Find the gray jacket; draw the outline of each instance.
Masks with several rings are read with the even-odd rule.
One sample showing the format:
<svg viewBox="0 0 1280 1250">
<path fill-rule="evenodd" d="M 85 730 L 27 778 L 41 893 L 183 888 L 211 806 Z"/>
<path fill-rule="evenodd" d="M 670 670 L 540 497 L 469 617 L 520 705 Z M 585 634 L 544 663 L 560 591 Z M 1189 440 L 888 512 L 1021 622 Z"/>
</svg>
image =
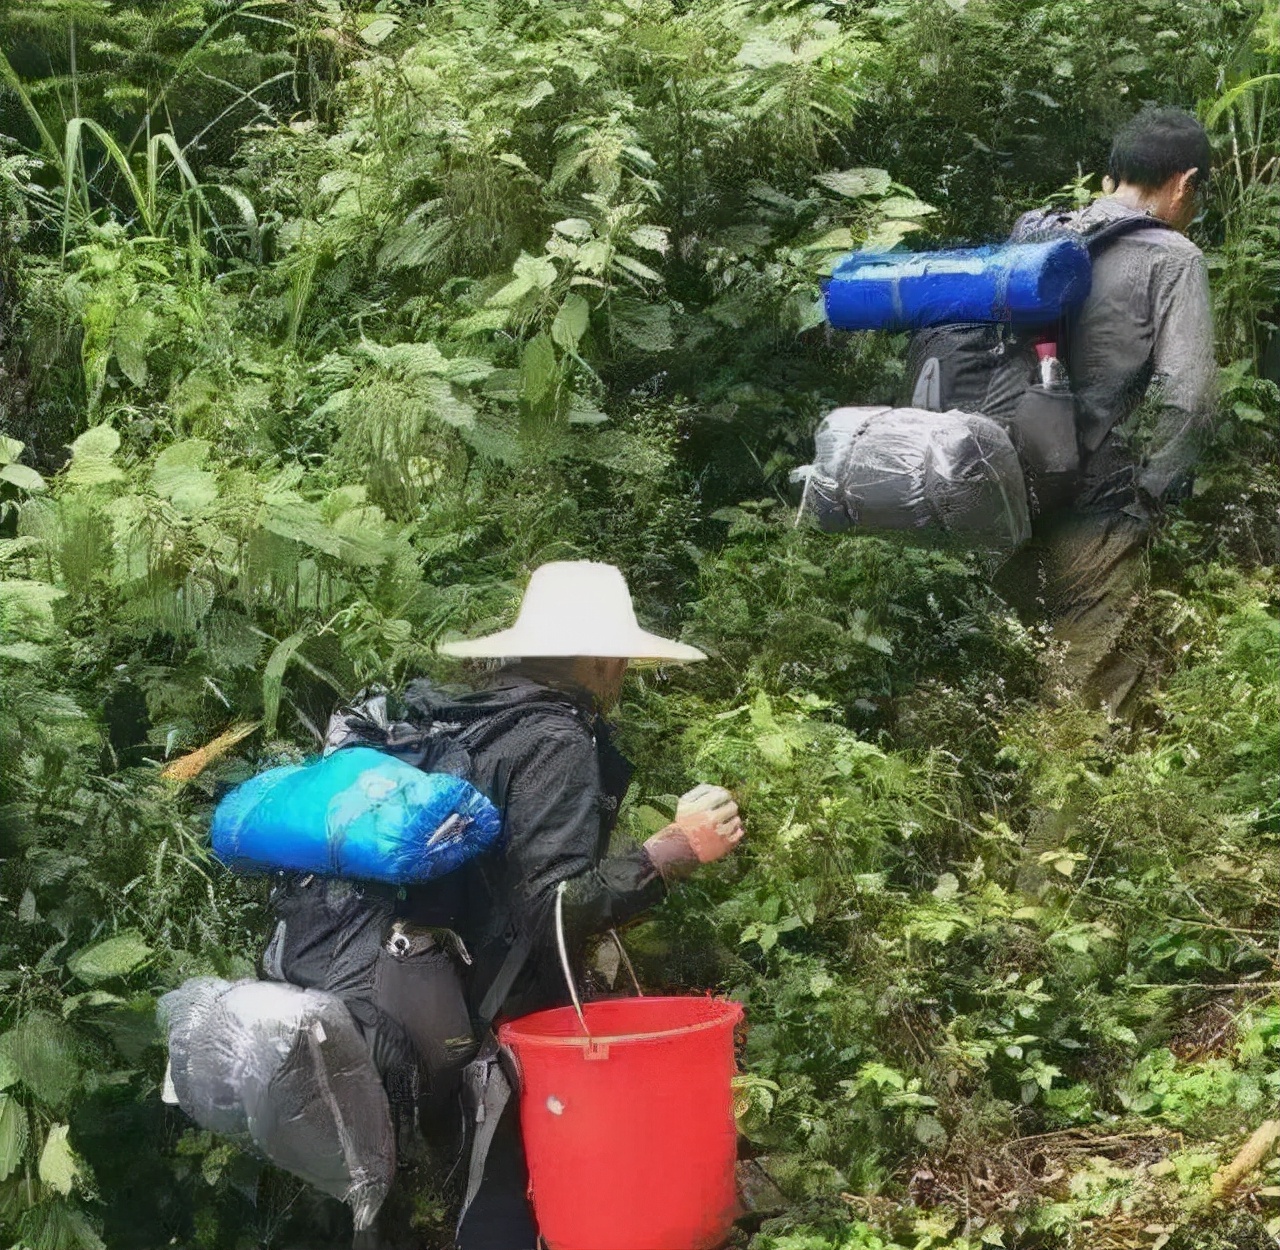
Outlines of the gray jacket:
<svg viewBox="0 0 1280 1250">
<path fill-rule="evenodd" d="M 1073 322 L 1067 351 L 1072 387 L 1078 399 L 1078 429 L 1085 458 L 1080 506 L 1125 506 L 1137 498 L 1158 501 L 1184 490 L 1214 414 L 1216 369 L 1210 296 L 1205 261 L 1198 247 L 1171 227 L 1136 230 L 1115 240 L 1095 259 L 1091 292 Z M 1101 198 L 1072 217 L 1083 234 L 1136 211 L 1112 198 Z M 1033 233 L 1040 214 L 1027 214 L 1016 226 L 1013 238 Z M 1143 421 L 1129 421 L 1142 405 Z"/>
</svg>

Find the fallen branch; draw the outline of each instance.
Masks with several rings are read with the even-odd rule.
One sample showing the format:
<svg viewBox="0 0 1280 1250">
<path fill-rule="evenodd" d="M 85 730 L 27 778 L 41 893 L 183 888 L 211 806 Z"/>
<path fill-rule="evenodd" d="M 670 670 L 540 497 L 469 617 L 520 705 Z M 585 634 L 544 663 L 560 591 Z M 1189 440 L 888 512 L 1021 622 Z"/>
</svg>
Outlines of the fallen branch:
<svg viewBox="0 0 1280 1250">
<path fill-rule="evenodd" d="M 1211 1183 L 1211 1190 L 1215 1199 L 1222 1199 L 1230 1195 L 1253 1170 L 1258 1167 L 1280 1136 L 1280 1120 L 1267 1120 L 1262 1123 L 1241 1148 L 1231 1163 L 1214 1174 Z"/>
<path fill-rule="evenodd" d="M 171 762 L 162 771 L 160 775 L 166 779 L 183 783 L 193 780 L 207 767 L 229 752 L 233 747 L 256 730 L 262 721 L 251 721 L 234 725 L 204 746 Z"/>
</svg>

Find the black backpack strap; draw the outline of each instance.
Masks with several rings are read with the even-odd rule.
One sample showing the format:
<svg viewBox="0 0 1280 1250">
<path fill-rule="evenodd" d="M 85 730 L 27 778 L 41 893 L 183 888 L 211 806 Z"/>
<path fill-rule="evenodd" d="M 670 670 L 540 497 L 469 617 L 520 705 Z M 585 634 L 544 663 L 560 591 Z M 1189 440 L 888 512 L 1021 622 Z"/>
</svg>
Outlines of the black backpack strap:
<svg viewBox="0 0 1280 1250">
<path fill-rule="evenodd" d="M 1139 230 L 1159 228 L 1169 230 L 1168 223 L 1148 214 L 1127 213 L 1090 230 L 1081 229 L 1075 213 L 1051 210 L 1031 210 L 1018 219 L 1009 237 L 1009 243 L 1044 243 L 1066 238 L 1073 238 L 1085 246 L 1093 260 L 1114 241 Z"/>
<path fill-rule="evenodd" d="M 534 946 L 534 935 L 528 931 L 522 931 L 507 953 L 498 971 L 486 992 L 477 1012 L 478 1021 L 483 1029 L 489 1029 L 524 967 Z"/>
<path fill-rule="evenodd" d="M 1145 214 L 1139 215 L 1135 214 L 1121 217 L 1105 225 L 1083 237 L 1083 241 L 1090 255 L 1091 260 L 1096 260 L 1099 254 L 1118 239 L 1141 230 L 1158 228 L 1169 230 L 1168 224 L 1158 218 Z"/>
</svg>

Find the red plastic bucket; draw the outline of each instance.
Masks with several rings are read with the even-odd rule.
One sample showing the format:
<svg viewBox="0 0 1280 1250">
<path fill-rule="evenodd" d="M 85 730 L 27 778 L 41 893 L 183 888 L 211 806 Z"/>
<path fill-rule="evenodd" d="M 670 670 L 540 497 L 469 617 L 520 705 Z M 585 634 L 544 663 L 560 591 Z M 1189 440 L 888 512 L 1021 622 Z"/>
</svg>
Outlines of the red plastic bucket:
<svg viewBox="0 0 1280 1250">
<path fill-rule="evenodd" d="M 732 1031 L 743 1015 L 740 1004 L 711 998 L 643 998 L 591 1002 L 583 1007 L 589 1038 L 571 1007 L 535 1013 L 500 1026 L 498 1039 L 514 1052 L 521 1076 L 520 1109 L 533 1204 L 541 1234 L 551 1250 L 713 1250 L 725 1241 L 738 1212 L 735 1184 L 736 1135 L 731 1084 L 735 1069 Z"/>
</svg>

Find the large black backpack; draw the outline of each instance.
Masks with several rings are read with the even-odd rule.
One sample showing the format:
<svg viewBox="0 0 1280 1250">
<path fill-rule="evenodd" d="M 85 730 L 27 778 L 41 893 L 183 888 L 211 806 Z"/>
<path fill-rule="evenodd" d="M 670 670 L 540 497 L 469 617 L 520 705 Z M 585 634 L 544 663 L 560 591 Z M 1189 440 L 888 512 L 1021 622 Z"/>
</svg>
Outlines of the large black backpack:
<svg viewBox="0 0 1280 1250">
<path fill-rule="evenodd" d="M 907 351 L 905 406 L 938 411 L 958 410 L 987 416 L 1005 425 L 1018 452 L 1026 478 L 1033 516 L 1063 505 L 1074 493 L 1079 462 L 1075 400 L 1068 389 L 1050 390 L 1038 385 L 1036 343 L 1055 335 L 1061 345 L 1069 339 L 1070 318 L 1057 325 L 1023 328 L 1001 323 L 956 322 L 927 328 L 913 335 Z M 1072 216 L 1051 211 L 1024 215 L 1015 229 L 1012 242 L 1042 242 L 1071 237 L 1085 244 L 1093 262 L 1116 240 L 1141 229 L 1169 227 L 1150 216 L 1129 215 L 1083 231 Z"/>
<path fill-rule="evenodd" d="M 261 963 L 267 978 L 332 992 L 342 999 L 366 1038 L 391 1103 L 402 1158 L 411 1151 L 423 1111 L 430 1122 L 453 1099 L 463 1067 L 475 1056 L 486 1031 L 527 960 L 533 937 L 514 943 L 474 1014 L 470 1011 L 469 955 L 461 939 L 447 924 L 419 925 L 404 919 L 409 888 L 282 872 L 273 881 L 269 902 L 275 925 Z M 374 746 L 427 771 L 450 773 L 470 779 L 472 755 L 492 746 L 528 712 L 553 710 L 575 717 L 573 706 L 552 696 L 501 707 L 462 724 L 427 718 L 404 707 L 389 707 L 387 695 L 375 691 L 336 713 L 328 726 L 327 747 Z M 446 896 L 457 872 L 435 884 Z"/>
</svg>

